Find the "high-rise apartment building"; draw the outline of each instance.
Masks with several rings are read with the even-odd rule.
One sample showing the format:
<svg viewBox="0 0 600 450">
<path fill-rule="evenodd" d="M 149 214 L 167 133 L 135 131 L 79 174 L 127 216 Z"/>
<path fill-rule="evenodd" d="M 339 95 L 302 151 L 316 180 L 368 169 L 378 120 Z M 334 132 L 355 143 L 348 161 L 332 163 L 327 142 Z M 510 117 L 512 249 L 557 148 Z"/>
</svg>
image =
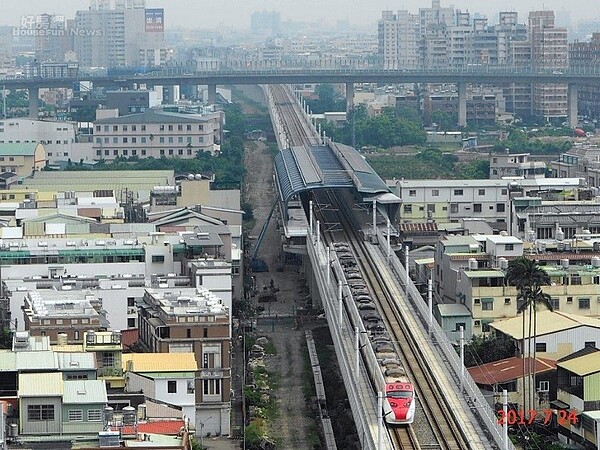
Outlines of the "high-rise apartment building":
<svg viewBox="0 0 600 450">
<path fill-rule="evenodd" d="M 530 11 L 529 16 L 529 35 L 531 46 L 531 65 L 536 68 L 545 69 L 551 71 L 561 71 L 568 67 L 568 53 L 567 32 L 566 28 L 559 28 L 555 27 L 554 11 Z M 559 117 L 566 117 L 567 107 L 567 86 L 563 84 L 535 84 L 533 88 L 533 113 L 548 120 Z"/>
<path fill-rule="evenodd" d="M 400 10 L 395 14 L 391 11 L 382 11 L 382 18 L 378 24 L 378 49 L 380 58 L 384 68 L 395 69 L 404 69 L 417 68 L 419 64 L 419 57 L 418 53 L 419 45 L 419 17 L 404 10 Z"/>
<path fill-rule="evenodd" d="M 592 34 L 590 42 L 576 42 L 569 44 L 569 65 L 574 68 L 578 67 L 597 66 L 600 62 L 600 33 L 597 32 Z M 578 86 L 578 107 L 581 114 L 592 118 L 596 118 L 600 117 L 600 86 L 593 84 L 586 84 Z"/>
<path fill-rule="evenodd" d="M 75 50 L 81 67 L 134 67 L 157 66 L 165 63 L 167 54 L 164 38 L 164 9 L 146 9 L 144 0 L 117 0 L 114 5 L 108 0 L 92 0 L 89 10 L 76 12 L 75 22 Z"/>
</svg>

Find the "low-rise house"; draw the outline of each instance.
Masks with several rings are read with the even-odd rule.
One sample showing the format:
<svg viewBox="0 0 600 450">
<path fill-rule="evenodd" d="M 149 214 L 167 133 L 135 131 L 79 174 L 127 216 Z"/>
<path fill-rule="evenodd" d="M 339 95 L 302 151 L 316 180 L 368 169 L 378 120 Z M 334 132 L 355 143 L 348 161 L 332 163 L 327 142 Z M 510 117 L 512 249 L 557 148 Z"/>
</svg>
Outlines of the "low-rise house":
<svg viewBox="0 0 600 450">
<path fill-rule="evenodd" d="M 553 360 L 557 360 L 573 353 L 586 347 L 600 345 L 600 319 L 565 313 L 560 311 L 537 310 L 536 356 Z M 521 316 L 493 322 L 490 326 L 496 335 L 504 335 L 513 340 L 518 351 L 528 357 L 530 350 L 529 339 L 529 314 L 525 314 L 525 325 L 523 329 L 523 320 Z M 533 341 L 534 331 L 530 340 Z"/>
<path fill-rule="evenodd" d="M 181 410 L 182 415 L 189 419 L 191 424 L 195 424 L 196 417 L 195 402 L 195 380 L 198 373 L 198 367 L 194 353 L 133 353 L 124 355 L 123 360 L 123 369 L 125 373 L 126 384 L 125 391 L 130 392 L 142 392 L 146 398 L 169 405 Z"/>
<path fill-rule="evenodd" d="M 519 411 L 548 408 L 551 400 L 556 398 L 556 380 L 555 376 L 556 364 L 553 360 L 536 357 L 535 362 L 532 357 L 526 357 L 524 362 L 522 357 L 512 357 L 468 368 L 468 371 L 492 407 L 499 409 L 497 405 L 502 404 L 502 391 L 507 390 L 509 404 L 514 405 L 514 409 Z M 530 395 L 528 386 L 531 379 L 535 372 L 535 387 L 537 404 L 531 407 L 523 405 L 523 393 L 528 399 Z M 523 384 L 524 372 L 526 376 L 525 387 Z"/>
<path fill-rule="evenodd" d="M 107 402 L 107 394 L 104 380 L 78 380 L 64 381 L 61 373 L 25 373 L 19 375 L 19 386 L 20 434 L 25 435 L 74 434 L 96 434 L 103 429 L 102 414 L 103 409 Z"/>
<path fill-rule="evenodd" d="M 587 448 L 598 448 L 597 429 L 600 416 L 600 351 L 594 347 L 590 346 L 557 361 L 557 375 L 558 383 L 557 400 L 552 406 L 558 410 L 558 424 L 559 436 L 564 443 L 583 445 Z"/>
</svg>

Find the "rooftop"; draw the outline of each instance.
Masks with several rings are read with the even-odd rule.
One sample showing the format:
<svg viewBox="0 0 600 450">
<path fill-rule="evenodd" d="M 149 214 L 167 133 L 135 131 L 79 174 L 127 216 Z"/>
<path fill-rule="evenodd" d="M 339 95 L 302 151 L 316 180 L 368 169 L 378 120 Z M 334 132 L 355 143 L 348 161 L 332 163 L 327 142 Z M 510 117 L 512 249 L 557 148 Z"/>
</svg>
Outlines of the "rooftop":
<svg viewBox="0 0 600 450">
<path fill-rule="evenodd" d="M 442 317 L 462 317 L 466 316 L 471 317 L 471 313 L 468 309 L 464 304 L 456 304 L 453 303 L 449 304 L 438 304 L 437 307 L 439 312 Z"/>
<path fill-rule="evenodd" d="M 99 314 L 94 308 L 90 302 L 97 297 L 81 292 L 71 293 L 69 298 L 57 300 L 52 300 L 44 299 L 38 291 L 27 292 L 25 309 L 31 309 L 33 317 L 64 317 L 68 318 L 77 317 L 86 317 L 99 316 Z M 82 294 L 85 296 L 83 299 L 79 298 Z"/>
<path fill-rule="evenodd" d="M 42 144 L 34 143 L 0 143 L 0 156 L 34 156 L 37 146 Z"/>
<path fill-rule="evenodd" d="M 198 366 L 195 357 L 194 353 L 133 353 L 123 355 L 122 365 L 124 371 L 139 372 L 181 372 L 179 371 L 192 372 L 198 370 Z"/>
<path fill-rule="evenodd" d="M 505 275 L 503 271 L 499 270 L 466 270 L 462 272 L 467 278 L 504 278 Z"/>
<path fill-rule="evenodd" d="M 143 113 L 132 114 L 111 118 L 99 119 L 94 122 L 95 125 L 110 124 L 152 124 L 185 123 L 204 123 L 211 119 L 210 118 L 196 114 L 184 114 L 158 111 L 151 109 Z"/>
<path fill-rule="evenodd" d="M 581 316 L 558 311 L 544 310 L 537 312 L 537 336 L 540 336 L 567 330 L 583 326 L 588 326 L 600 329 L 600 319 L 598 318 Z M 490 327 L 517 340 L 523 340 L 523 319 L 520 315 L 515 317 L 490 323 Z M 525 315 L 525 329 L 529 330 L 529 315 Z"/>
<path fill-rule="evenodd" d="M 63 403 L 68 404 L 107 404 L 107 394 L 105 382 L 104 380 L 69 380 L 64 382 L 64 386 Z"/>
<path fill-rule="evenodd" d="M 523 359 L 519 357 L 513 357 L 504 359 L 469 368 L 468 369 L 475 383 L 489 385 L 505 383 L 523 377 Z M 556 369 L 556 363 L 552 360 L 541 358 L 535 358 L 535 373 L 540 373 Z M 527 357 L 525 361 L 526 373 L 529 374 L 530 365 L 533 358 Z"/>
<path fill-rule="evenodd" d="M 557 366 L 565 369 L 580 376 L 585 376 L 596 373 L 600 372 L 600 359 L 598 356 L 597 351 L 589 354 L 565 361 L 558 362 Z"/>
<path fill-rule="evenodd" d="M 187 295 L 179 295 L 172 291 L 160 291 L 153 289 L 146 289 L 147 294 L 152 297 L 154 305 L 159 307 L 166 316 L 171 315 L 175 316 L 182 315 L 205 315 L 228 314 L 228 309 L 223 304 L 221 299 L 205 288 L 196 288 L 196 295 L 189 296 Z"/>
<path fill-rule="evenodd" d="M 19 385 L 18 396 L 21 397 L 49 397 L 62 396 L 64 392 L 62 374 L 58 372 L 53 373 L 23 373 L 19 374 L 18 387 Z"/>
</svg>

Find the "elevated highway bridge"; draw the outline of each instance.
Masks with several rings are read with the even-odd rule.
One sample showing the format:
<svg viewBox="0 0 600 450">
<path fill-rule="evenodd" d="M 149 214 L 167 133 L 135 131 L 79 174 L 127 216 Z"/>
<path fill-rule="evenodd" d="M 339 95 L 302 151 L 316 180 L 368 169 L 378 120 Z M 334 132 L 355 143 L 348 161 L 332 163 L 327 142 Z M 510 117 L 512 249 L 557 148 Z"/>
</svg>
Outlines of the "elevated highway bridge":
<svg viewBox="0 0 600 450">
<path fill-rule="evenodd" d="M 376 83 L 389 84 L 412 83 L 456 83 L 458 87 L 459 101 L 459 125 L 466 125 L 466 87 L 468 83 L 503 85 L 515 83 L 529 84 L 533 83 L 562 84 L 568 85 L 568 112 L 569 122 L 574 127 L 577 123 L 577 86 L 584 84 L 596 84 L 600 82 L 600 67 L 593 66 L 574 69 L 552 70 L 528 67 L 494 66 L 481 65 L 461 68 L 431 69 L 331 68 L 257 68 L 249 70 L 237 70 L 227 69 L 212 71 L 189 72 L 182 69 L 170 70 L 125 76 L 99 76 L 82 74 L 72 78 L 6 78 L 0 80 L 5 89 L 25 89 L 29 90 L 30 106 L 30 117 L 37 117 L 39 88 L 49 88 L 70 87 L 79 82 L 90 82 L 99 87 L 131 87 L 135 85 L 157 86 L 194 85 L 208 85 L 209 102 L 215 102 L 217 85 L 334 83 L 346 84 L 348 109 L 352 106 L 353 87 L 355 83 Z"/>
</svg>

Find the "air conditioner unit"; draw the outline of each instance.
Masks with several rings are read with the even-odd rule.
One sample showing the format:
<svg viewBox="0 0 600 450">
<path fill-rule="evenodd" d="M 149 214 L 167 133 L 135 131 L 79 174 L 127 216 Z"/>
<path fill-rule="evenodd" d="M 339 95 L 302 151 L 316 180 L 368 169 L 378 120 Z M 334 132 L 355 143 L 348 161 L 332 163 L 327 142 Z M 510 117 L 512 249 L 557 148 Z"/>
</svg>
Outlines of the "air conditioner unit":
<svg viewBox="0 0 600 450">
<path fill-rule="evenodd" d="M 476 327 L 480 327 L 481 325 L 481 321 L 479 320 L 475 320 L 474 322 L 474 326 Z"/>
</svg>

